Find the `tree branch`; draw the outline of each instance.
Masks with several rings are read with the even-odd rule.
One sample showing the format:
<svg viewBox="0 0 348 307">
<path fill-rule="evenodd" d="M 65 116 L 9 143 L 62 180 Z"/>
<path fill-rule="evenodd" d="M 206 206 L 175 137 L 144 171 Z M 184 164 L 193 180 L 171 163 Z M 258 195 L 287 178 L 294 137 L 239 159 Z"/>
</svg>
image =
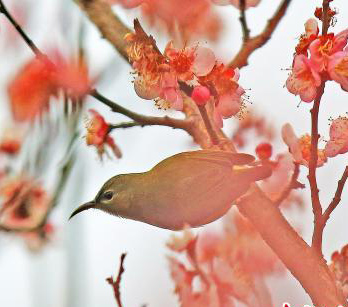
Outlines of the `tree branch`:
<svg viewBox="0 0 348 307">
<path fill-rule="evenodd" d="M 34 53 L 38 56 L 44 56 L 34 43 L 26 34 L 21 27 L 12 16 L 8 11 L 2 0 L 0 0 L 0 13 L 4 14 L 8 20 L 15 28 L 20 35 L 33 52 Z"/>
<path fill-rule="evenodd" d="M 335 280 L 328 267 L 324 259 L 318 254 L 300 237 L 283 216 L 278 207 L 274 206 L 274 203 L 266 197 L 262 191 L 254 184 L 248 192 L 237 201 L 237 205 L 239 210 L 254 226 L 258 230 L 262 237 L 278 256 L 292 274 L 301 284 L 312 300 L 314 306 L 329 306 L 327 307 L 347 306 L 347 303 L 340 289 L 337 288 Z"/>
<path fill-rule="evenodd" d="M 267 24 L 263 31 L 258 35 L 250 38 L 244 42 L 241 48 L 237 54 L 234 58 L 229 64 L 230 67 L 237 68 L 241 68 L 247 65 L 249 56 L 257 49 L 265 45 L 270 38 L 280 21 L 284 16 L 291 1 L 292 0 L 283 0 L 279 7 L 277 9 L 272 18 L 268 20 Z"/>
<path fill-rule="evenodd" d="M 244 43 L 248 41 L 250 37 L 250 29 L 248 28 L 245 11 L 246 4 L 246 0 L 239 0 L 239 4 L 240 14 L 239 20 L 241 24 L 243 35 L 243 41 Z"/>
<path fill-rule="evenodd" d="M 273 202 L 278 206 L 280 206 L 282 203 L 289 195 L 293 189 L 302 188 L 305 186 L 297 181 L 299 174 L 300 167 L 299 163 L 294 163 L 294 171 L 291 178 L 289 183 L 278 198 Z"/>
<path fill-rule="evenodd" d="M 330 5 L 330 0 L 323 0 L 322 7 L 323 8 L 322 15 L 322 35 L 326 35 L 328 31 L 330 24 L 330 18 L 328 14 L 329 8 L 330 10 L 329 3 Z"/>
<path fill-rule="evenodd" d="M 166 126 L 174 128 L 179 128 L 184 130 L 190 133 L 192 126 L 193 121 L 189 119 L 177 119 L 166 116 L 163 117 L 147 116 L 136 113 L 125 108 L 110 100 L 102 95 L 95 89 L 90 91 L 90 95 L 92 96 L 104 104 L 110 107 L 113 112 L 119 113 L 124 115 L 132 119 L 140 125 L 144 126 L 147 125 L 155 125 Z"/>
<path fill-rule="evenodd" d="M 90 20 L 94 23 L 101 33 L 104 38 L 111 43 L 118 52 L 127 62 L 129 61 L 128 56 L 126 50 L 126 43 L 124 39 L 125 34 L 133 32 L 113 13 L 110 5 L 107 1 L 101 0 L 75 0 L 80 7 L 87 15 Z"/>
<path fill-rule="evenodd" d="M 325 211 L 323 215 L 323 224 L 325 225 L 331 214 L 341 201 L 341 197 L 345 183 L 346 183 L 348 176 L 348 166 L 346 166 L 341 178 L 338 182 L 338 185 L 336 190 L 335 195 L 331 202 Z"/>
<path fill-rule="evenodd" d="M 321 220 L 322 212 L 322 208 L 319 197 L 319 191 L 317 183 L 316 174 L 317 165 L 318 159 L 318 142 L 319 138 L 318 127 L 318 120 L 320 103 L 322 96 L 324 92 L 325 85 L 325 81 L 323 81 L 317 90 L 317 95 L 314 101 L 314 104 L 311 110 L 311 146 L 310 150 L 309 171 L 307 177 L 310 185 L 311 195 L 312 208 L 314 217 L 314 230 L 312 240 L 312 246 L 317 252 L 321 254 L 322 242 Z"/>
<path fill-rule="evenodd" d="M 134 122 L 122 122 L 117 124 L 109 125 L 110 131 L 111 131 L 115 129 L 122 129 L 134 127 L 140 126 L 141 127 L 147 126 L 144 124 L 142 125 L 138 123 L 133 121 Z"/>
<path fill-rule="evenodd" d="M 124 266 L 123 266 L 126 255 L 126 253 L 122 253 L 120 257 L 120 263 L 119 267 L 118 274 L 115 281 L 114 281 L 112 276 L 105 279 L 113 288 L 114 294 L 118 307 L 122 307 L 121 297 L 120 290 L 120 286 L 122 275 L 124 272 Z"/>
</svg>

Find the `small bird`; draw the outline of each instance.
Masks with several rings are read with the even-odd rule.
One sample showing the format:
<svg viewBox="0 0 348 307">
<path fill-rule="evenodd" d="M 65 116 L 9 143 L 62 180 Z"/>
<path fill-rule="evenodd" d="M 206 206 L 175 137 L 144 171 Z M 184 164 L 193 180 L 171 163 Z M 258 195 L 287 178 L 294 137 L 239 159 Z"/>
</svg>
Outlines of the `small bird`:
<svg viewBox="0 0 348 307">
<path fill-rule="evenodd" d="M 230 208 L 234 201 L 245 193 L 253 182 L 267 178 L 271 175 L 271 168 L 267 166 L 255 166 L 251 167 L 245 166 L 254 161 L 254 156 L 247 154 L 208 150 L 200 150 L 180 153 L 165 159 L 148 171 L 143 173 L 120 174 L 109 179 L 102 187 L 93 201 L 83 204 L 72 213 L 69 219 L 82 211 L 92 208 L 98 209 L 117 216 L 147 223 L 159 227 L 172 230 L 182 230 L 185 226 L 196 227 L 210 223 L 225 214 Z"/>
</svg>

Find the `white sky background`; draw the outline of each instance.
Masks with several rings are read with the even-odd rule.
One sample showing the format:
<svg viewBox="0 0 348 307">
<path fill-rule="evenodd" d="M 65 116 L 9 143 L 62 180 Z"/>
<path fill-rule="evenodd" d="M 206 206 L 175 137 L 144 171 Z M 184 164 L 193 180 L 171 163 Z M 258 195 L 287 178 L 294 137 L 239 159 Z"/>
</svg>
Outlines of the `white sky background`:
<svg viewBox="0 0 348 307">
<path fill-rule="evenodd" d="M 167 250 L 164 245 L 171 232 L 137 222 L 117 218 L 95 211 L 87 211 L 69 222 L 65 222 L 72 209 L 82 202 L 92 199 L 104 181 L 117 173 L 141 172 L 149 169 L 162 159 L 178 152 L 193 149 L 190 138 L 184 132 L 164 127 L 147 127 L 117 130 L 113 134 L 124 155 L 122 159 L 100 163 L 94 150 L 85 146 L 82 138 L 79 143 L 79 151 L 84 158 L 78 162 L 78 170 L 71 179 L 60 208 L 52 217 L 60 223 L 56 241 L 39 255 L 30 255 L 20 240 L 5 234 L 0 236 L 0 307 L 56 307 L 69 306 L 73 307 L 116 306 L 111 288 L 105 281 L 106 277 L 116 273 L 121 252 L 128 251 L 121 289 L 124 307 L 139 307 L 145 303 L 150 307 L 177 307 L 176 298 L 172 295 L 173 285 L 170 279 L 166 259 Z M 249 66 L 242 69 L 240 83 L 244 88 L 250 88 L 249 94 L 254 106 L 274 123 L 279 131 L 282 124 L 290 121 L 298 135 L 310 131 L 310 104 L 303 103 L 297 108 L 300 99 L 289 94 L 283 86 L 287 77 L 287 71 L 281 70 L 290 66 L 297 39 L 304 30 L 303 24 L 313 13 L 315 6 L 320 6 L 320 1 L 307 1 L 293 0 L 291 7 L 270 41 L 250 57 Z M 97 72 L 105 66 L 110 66 L 107 77 L 98 87 L 104 95 L 139 113 L 165 115 L 164 111 L 157 111 L 152 102 L 140 100 L 134 92 L 131 82 L 130 67 L 120 60 L 108 43 L 103 40 L 93 26 L 88 26 L 86 47 L 92 72 Z M 35 19 L 28 29 L 32 37 L 43 50 L 55 44 L 63 44 L 64 40 L 56 25 L 58 4 L 63 2 L 69 8 L 65 14 L 78 18 L 81 14 L 71 0 L 27 0 L 23 2 L 35 3 Z M 327 260 L 333 251 L 341 248 L 348 241 L 346 217 L 348 213 L 346 203 L 348 196 L 344 192 L 342 202 L 332 215 L 324 236 L 324 252 Z M 241 35 L 237 10 L 232 7 L 218 7 L 226 27 L 219 44 L 212 47 L 222 59 L 228 60 L 239 47 Z M 326 88 L 321 107 L 320 130 L 324 138 L 328 139 L 328 117 L 335 117 L 348 111 L 348 93 L 343 92 L 338 85 L 331 82 Z M 334 159 L 318 171 L 321 195 L 324 205 L 332 198 L 337 182 L 347 162 L 346 155 Z M 281 306 L 284 299 L 297 307 L 311 302 L 294 279 L 290 277 L 273 283 L 272 290 L 275 306 Z M 262 0 L 258 8 L 246 11 L 252 35 L 258 33 L 272 14 L 279 1 Z M 8 78 L 30 53 L 27 47 L 20 42 L 17 47 L 24 51 L 15 56 L 1 57 L 0 84 L 1 88 L 8 82 Z M 312 223 L 311 209 L 307 208 L 305 212 L 297 212 L 291 215 L 291 222 L 302 230 L 307 243 L 311 235 Z M 338 22 L 334 29 L 336 33 L 348 26 L 348 3 L 344 0 L 334 0 L 333 6 L 339 8 Z M 105 107 L 88 98 L 88 107 L 92 106 L 102 113 L 107 120 L 114 123 L 125 120 L 122 116 L 112 113 Z M 6 98 L 2 89 L 1 113 L 0 118 L 2 125 L 7 121 Z M 64 24 L 66 35 L 74 35 L 73 25 Z M 128 12 L 121 15 L 130 23 L 134 15 Z M 282 143 L 275 151 L 280 152 L 287 149 Z M 234 118 L 224 122 L 227 131 Z M 83 187 L 77 174 L 86 178 Z M 304 171 L 302 182 L 306 182 Z"/>
</svg>

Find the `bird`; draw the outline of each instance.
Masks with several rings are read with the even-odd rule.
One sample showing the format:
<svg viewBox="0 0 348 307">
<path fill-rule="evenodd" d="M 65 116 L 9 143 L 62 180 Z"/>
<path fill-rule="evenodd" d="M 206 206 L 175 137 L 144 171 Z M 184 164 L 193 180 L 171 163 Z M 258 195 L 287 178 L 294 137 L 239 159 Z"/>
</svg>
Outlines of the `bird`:
<svg viewBox="0 0 348 307">
<path fill-rule="evenodd" d="M 181 230 L 186 227 L 199 227 L 214 221 L 224 215 L 238 198 L 245 194 L 253 182 L 269 177 L 273 171 L 268 165 L 248 166 L 256 159 L 252 155 L 241 153 L 234 153 L 225 151 L 204 149 L 195 151 L 182 152 L 169 157 L 160 162 L 147 172 L 140 173 L 120 174 L 108 179 L 93 200 L 82 205 L 73 211 L 69 219 L 81 212 L 93 208 L 98 209 L 113 215 L 142 222 L 165 229 L 174 230 Z"/>
</svg>

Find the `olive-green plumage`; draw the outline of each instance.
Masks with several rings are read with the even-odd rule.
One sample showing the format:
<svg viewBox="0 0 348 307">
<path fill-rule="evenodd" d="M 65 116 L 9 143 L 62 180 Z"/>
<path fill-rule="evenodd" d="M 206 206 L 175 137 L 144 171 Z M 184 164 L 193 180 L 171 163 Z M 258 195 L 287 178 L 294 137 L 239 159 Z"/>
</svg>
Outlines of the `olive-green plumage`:
<svg viewBox="0 0 348 307">
<path fill-rule="evenodd" d="M 208 150 L 200 150 L 189 152 L 179 153 L 160 162 L 148 172 L 118 175 L 108 180 L 103 186 L 94 200 L 79 207 L 72 213 L 71 217 L 80 212 L 90 208 L 96 208 L 112 214 L 126 218 L 140 221 L 163 228 L 175 230 L 181 229 L 186 225 L 197 227 L 212 222 L 226 213 L 236 199 L 247 191 L 251 183 L 269 177 L 272 171 L 268 166 L 246 167 L 239 167 L 249 164 L 255 160 L 253 156 L 246 154 L 234 154 L 229 152 Z"/>
</svg>

